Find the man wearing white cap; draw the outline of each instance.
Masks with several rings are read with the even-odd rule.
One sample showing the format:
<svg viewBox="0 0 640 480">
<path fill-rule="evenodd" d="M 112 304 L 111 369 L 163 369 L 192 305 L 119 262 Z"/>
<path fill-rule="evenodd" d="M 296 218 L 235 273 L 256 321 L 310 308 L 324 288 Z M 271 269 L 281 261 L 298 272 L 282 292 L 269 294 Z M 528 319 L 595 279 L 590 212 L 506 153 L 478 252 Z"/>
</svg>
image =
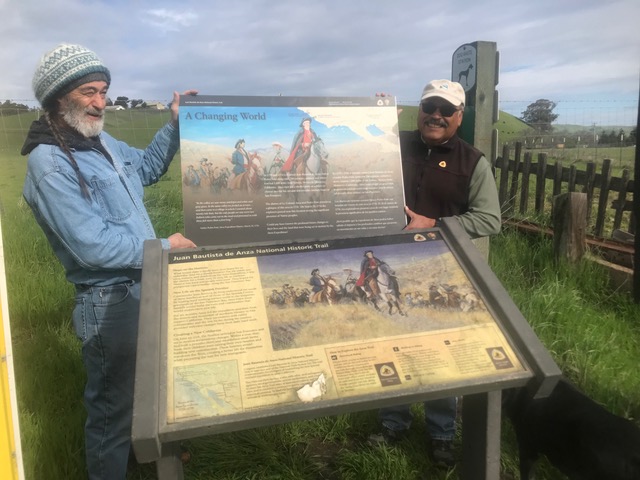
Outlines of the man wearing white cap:
<svg viewBox="0 0 640 480">
<path fill-rule="evenodd" d="M 459 83 L 446 80 L 433 80 L 426 85 L 422 93 L 417 123 L 418 130 L 400 132 L 401 150 L 406 207 L 405 211 L 409 220 L 406 230 L 436 227 L 441 217 L 455 217 L 469 236 L 474 240 L 499 233 L 501 226 L 501 213 L 494 175 L 490 163 L 481 152 L 457 136 L 457 131 L 462 122 L 465 100 L 465 91 Z M 456 401 L 455 397 L 425 402 L 425 417 L 430 438 L 432 459 L 438 465 L 449 467 L 455 465 L 453 441 L 455 435 Z M 381 409 L 380 416 L 384 431 L 369 438 L 376 443 L 400 439 L 411 424 L 412 417 L 409 404 Z"/>
<path fill-rule="evenodd" d="M 125 479 L 130 446 L 143 242 L 156 236 L 143 202 L 143 187 L 158 181 L 166 171 L 180 143 L 177 126 L 179 95 L 174 91 L 170 122 L 158 131 L 150 145 L 144 150 L 133 148 L 102 131 L 107 92 L 111 79 L 110 72 L 93 52 L 81 46 L 62 44 L 43 56 L 33 77 L 33 90 L 44 111 L 43 116 L 31 125 L 21 153 L 29 156 L 23 194 L 56 255 L 65 269 L 67 279 L 76 286 L 75 306 L 72 316 L 75 332 L 82 342 L 82 356 L 87 375 L 84 397 L 87 419 L 85 427 L 85 444 L 87 468 L 90 479 L 116 480 Z M 161 241 L 164 248 L 192 248 L 196 245 L 178 232 Z M 184 94 L 196 94 L 192 89 Z"/>
<path fill-rule="evenodd" d="M 432 228 L 441 217 L 455 216 L 472 239 L 498 234 L 501 227 L 501 215 L 495 180 L 490 163 L 481 152 L 458 137 L 456 133 L 462 122 L 465 98 L 464 90 L 459 83 L 446 80 L 434 80 L 426 85 L 422 94 L 417 124 L 418 130 L 411 132 L 401 132 L 401 145 L 405 194 L 407 206 L 406 211 L 410 220 L 407 229 L 420 228 Z"/>
</svg>

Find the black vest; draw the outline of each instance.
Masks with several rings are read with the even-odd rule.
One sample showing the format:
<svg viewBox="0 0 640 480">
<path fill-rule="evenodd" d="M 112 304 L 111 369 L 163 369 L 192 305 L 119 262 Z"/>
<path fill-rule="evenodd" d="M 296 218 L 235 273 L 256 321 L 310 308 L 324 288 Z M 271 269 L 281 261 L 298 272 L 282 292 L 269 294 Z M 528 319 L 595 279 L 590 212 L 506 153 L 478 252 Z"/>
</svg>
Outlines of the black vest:
<svg viewBox="0 0 640 480">
<path fill-rule="evenodd" d="M 445 144 L 430 148 L 422 141 L 419 130 L 400 132 L 401 151 L 405 197 L 406 205 L 416 213 L 432 218 L 446 217 L 465 213 L 468 209 L 468 196 L 470 179 L 479 159 L 483 156 L 481 152 L 455 135 Z"/>
</svg>

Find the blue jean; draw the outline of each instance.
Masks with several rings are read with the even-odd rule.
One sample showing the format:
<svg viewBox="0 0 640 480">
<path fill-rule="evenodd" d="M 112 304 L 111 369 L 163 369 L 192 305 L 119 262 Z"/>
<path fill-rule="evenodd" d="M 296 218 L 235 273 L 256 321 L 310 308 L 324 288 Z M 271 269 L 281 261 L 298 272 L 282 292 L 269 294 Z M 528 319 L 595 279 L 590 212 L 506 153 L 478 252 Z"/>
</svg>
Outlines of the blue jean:
<svg viewBox="0 0 640 480">
<path fill-rule="evenodd" d="M 131 440 L 131 431 L 140 295 L 140 284 L 132 281 L 105 287 L 91 287 L 77 290 L 75 307 L 73 313 L 73 323 L 76 334 L 82 341 L 82 355 L 87 377 L 84 395 L 84 402 L 87 413 L 85 428 L 85 442 L 86 460 L 89 479 L 116 480 L 125 479 Z"/>
<path fill-rule="evenodd" d="M 457 402 L 455 397 L 426 401 L 424 403 L 427 431 L 431 439 L 436 440 L 453 440 L 455 436 L 456 426 L 456 406 Z M 379 417 L 384 427 L 394 431 L 401 431 L 408 430 L 411 425 L 413 417 L 410 409 L 410 405 L 400 405 L 380 409 L 379 413 Z"/>
</svg>

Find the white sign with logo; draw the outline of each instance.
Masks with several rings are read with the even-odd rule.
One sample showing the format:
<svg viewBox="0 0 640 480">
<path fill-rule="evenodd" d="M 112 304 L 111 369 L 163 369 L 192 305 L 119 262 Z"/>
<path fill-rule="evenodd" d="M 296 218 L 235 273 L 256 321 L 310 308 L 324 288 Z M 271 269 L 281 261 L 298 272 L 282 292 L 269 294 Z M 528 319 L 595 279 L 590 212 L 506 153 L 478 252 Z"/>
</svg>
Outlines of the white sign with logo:
<svg viewBox="0 0 640 480">
<path fill-rule="evenodd" d="M 461 46 L 453 53 L 452 60 L 452 81 L 459 82 L 467 93 L 476 85 L 476 77 L 477 55 L 476 48 L 472 45 L 466 44 Z"/>
</svg>

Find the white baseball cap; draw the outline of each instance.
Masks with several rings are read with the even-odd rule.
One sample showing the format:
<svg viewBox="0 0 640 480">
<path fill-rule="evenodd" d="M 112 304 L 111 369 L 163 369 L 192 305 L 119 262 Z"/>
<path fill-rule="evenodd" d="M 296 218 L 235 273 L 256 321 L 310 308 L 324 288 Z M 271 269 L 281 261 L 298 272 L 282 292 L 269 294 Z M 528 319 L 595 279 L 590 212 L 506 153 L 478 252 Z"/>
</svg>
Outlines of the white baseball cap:
<svg viewBox="0 0 640 480">
<path fill-rule="evenodd" d="M 428 83 L 424 88 L 422 93 L 421 102 L 432 97 L 439 97 L 444 99 L 453 105 L 458 107 L 465 104 L 465 92 L 461 84 L 457 82 L 453 82 L 445 79 L 435 80 Z"/>
</svg>

